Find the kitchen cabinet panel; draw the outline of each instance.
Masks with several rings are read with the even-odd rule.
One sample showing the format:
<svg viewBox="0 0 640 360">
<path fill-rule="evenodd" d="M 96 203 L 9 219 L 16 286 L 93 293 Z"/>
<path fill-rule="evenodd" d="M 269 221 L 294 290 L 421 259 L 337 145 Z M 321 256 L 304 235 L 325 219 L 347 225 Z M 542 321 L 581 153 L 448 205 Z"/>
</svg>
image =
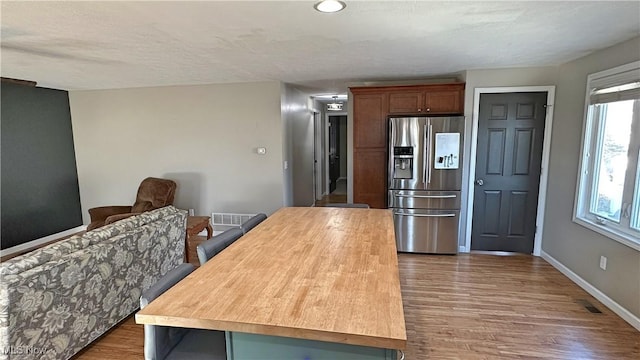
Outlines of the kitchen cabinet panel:
<svg viewBox="0 0 640 360">
<path fill-rule="evenodd" d="M 387 93 L 375 93 L 369 94 L 354 95 L 354 148 L 363 148 L 386 147 L 386 119 L 388 104 L 388 98 Z"/>
<path fill-rule="evenodd" d="M 372 208 L 387 208 L 386 189 L 386 184 L 387 178 L 386 174 L 387 154 L 387 147 L 382 148 L 366 149 L 354 149 L 354 169 L 353 173 L 354 195 L 354 203 L 366 203 Z"/>
<path fill-rule="evenodd" d="M 425 109 L 428 114 L 463 114 L 463 95 L 464 97 L 463 89 L 458 89 L 456 90 L 446 90 L 430 92 L 429 91 L 425 92 Z"/>
<path fill-rule="evenodd" d="M 420 91 L 421 92 L 414 92 L 403 91 L 399 92 L 393 92 L 389 94 L 389 114 L 407 114 L 416 113 L 421 111 L 424 103 L 424 93 Z"/>
</svg>

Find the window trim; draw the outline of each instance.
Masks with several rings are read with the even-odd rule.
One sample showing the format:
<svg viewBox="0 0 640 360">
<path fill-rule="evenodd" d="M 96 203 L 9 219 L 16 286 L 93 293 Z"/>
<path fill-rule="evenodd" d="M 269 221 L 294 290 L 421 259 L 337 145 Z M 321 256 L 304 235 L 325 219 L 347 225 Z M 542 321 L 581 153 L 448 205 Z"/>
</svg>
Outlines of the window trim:
<svg viewBox="0 0 640 360">
<path fill-rule="evenodd" d="M 636 165 L 636 172 L 635 177 L 636 175 L 635 183 L 636 181 L 634 192 L 634 196 L 631 204 L 638 204 L 638 206 L 632 208 L 630 222 L 630 228 L 640 233 L 640 148 L 638 154 L 638 161 Z"/>
<path fill-rule="evenodd" d="M 640 61 L 636 61 L 631 63 L 588 75 L 587 79 L 584 109 L 579 165 L 579 169 L 576 184 L 573 214 L 573 222 L 578 224 L 609 238 L 619 242 L 636 250 L 640 251 L 640 231 L 637 236 L 633 233 L 638 231 L 632 227 L 632 221 L 629 222 L 629 231 L 618 229 L 620 228 L 600 224 L 594 220 L 582 215 L 581 212 L 590 213 L 591 201 L 594 183 L 589 176 L 584 176 L 585 172 L 589 172 L 593 177 L 594 171 L 592 164 L 590 164 L 595 162 L 589 160 L 589 152 L 593 150 L 598 132 L 595 133 L 590 130 L 593 126 L 593 117 L 591 105 L 591 84 L 595 81 L 618 74 L 635 70 L 640 68 Z M 640 185 L 638 185 L 638 178 L 640 178 L 640 158 L 637 163 L 636 178 L 636 186 L 634 186 L 634 199 L 640 199 Z M 631 221 L 634 215 L 640 210 L 640 206 L 636 206 L 632 211 Z M 590 154 L 593 157 L 597 154 Z M 607 220 L 613 223 L 615 223 L 611 220 Z"/>
</svg>

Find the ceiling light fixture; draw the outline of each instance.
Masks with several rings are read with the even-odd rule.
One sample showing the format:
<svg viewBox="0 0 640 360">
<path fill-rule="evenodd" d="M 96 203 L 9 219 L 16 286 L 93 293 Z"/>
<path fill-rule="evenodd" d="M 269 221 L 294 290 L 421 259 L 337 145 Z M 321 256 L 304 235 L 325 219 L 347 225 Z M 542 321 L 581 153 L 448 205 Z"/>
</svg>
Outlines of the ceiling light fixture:
<svg viewBox="0 0 640 360">
<path fill-rule="evenodd" d="M 339 103 L 337 102 L 338 96 L 333 96 L 333 103 L 328 103 L 327 106 L 327 110 L 330 111 L 342 111 L 343 109 L 343 103 Z"/>
<path fill-rule="evenodd" d="M 325 13 L 332 13 L 337 12 L 342 10 L 347 6 L 344 2 L 336 0 L 324 0 L 317 2 L 314 6 L 314 8 L 318 11 Z"/>
</svg>

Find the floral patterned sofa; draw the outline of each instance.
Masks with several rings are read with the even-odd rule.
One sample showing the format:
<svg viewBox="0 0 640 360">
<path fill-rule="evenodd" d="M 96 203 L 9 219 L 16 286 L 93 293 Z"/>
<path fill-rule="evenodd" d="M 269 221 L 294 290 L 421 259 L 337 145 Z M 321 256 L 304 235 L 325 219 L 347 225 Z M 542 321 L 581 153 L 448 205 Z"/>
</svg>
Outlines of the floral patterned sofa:
<svg viewBox="0 0 640 360">
<path fill-rule="evenodd" d="M 168 206 L 137 215 L 53 244 L 12 259 L 0 264 L 0 359 L 68 359 L 119 322 L 138 309 L 140 295 L 165 274 L 183 262 L 187 212 Z"/>
</svg>

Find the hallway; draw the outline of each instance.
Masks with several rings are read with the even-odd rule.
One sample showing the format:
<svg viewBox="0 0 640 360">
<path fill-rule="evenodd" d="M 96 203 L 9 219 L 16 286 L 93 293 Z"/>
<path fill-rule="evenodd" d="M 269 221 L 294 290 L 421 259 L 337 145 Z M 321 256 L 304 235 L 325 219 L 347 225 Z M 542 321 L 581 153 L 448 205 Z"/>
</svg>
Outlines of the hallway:
<svg viewBox="0 0 640 360">
<path fill-rule="evenodd" d="M 328 195 L 324 195 L 321 200 L 316 200 L 315 205 L 316 207 L 320 206 L 324 206 L 325 204 L 332 203 L 347 203 L 347 188 L 346 179 L 342 178 L 337 180 L 336 188 L 333 192 Z"/>
</svg>

